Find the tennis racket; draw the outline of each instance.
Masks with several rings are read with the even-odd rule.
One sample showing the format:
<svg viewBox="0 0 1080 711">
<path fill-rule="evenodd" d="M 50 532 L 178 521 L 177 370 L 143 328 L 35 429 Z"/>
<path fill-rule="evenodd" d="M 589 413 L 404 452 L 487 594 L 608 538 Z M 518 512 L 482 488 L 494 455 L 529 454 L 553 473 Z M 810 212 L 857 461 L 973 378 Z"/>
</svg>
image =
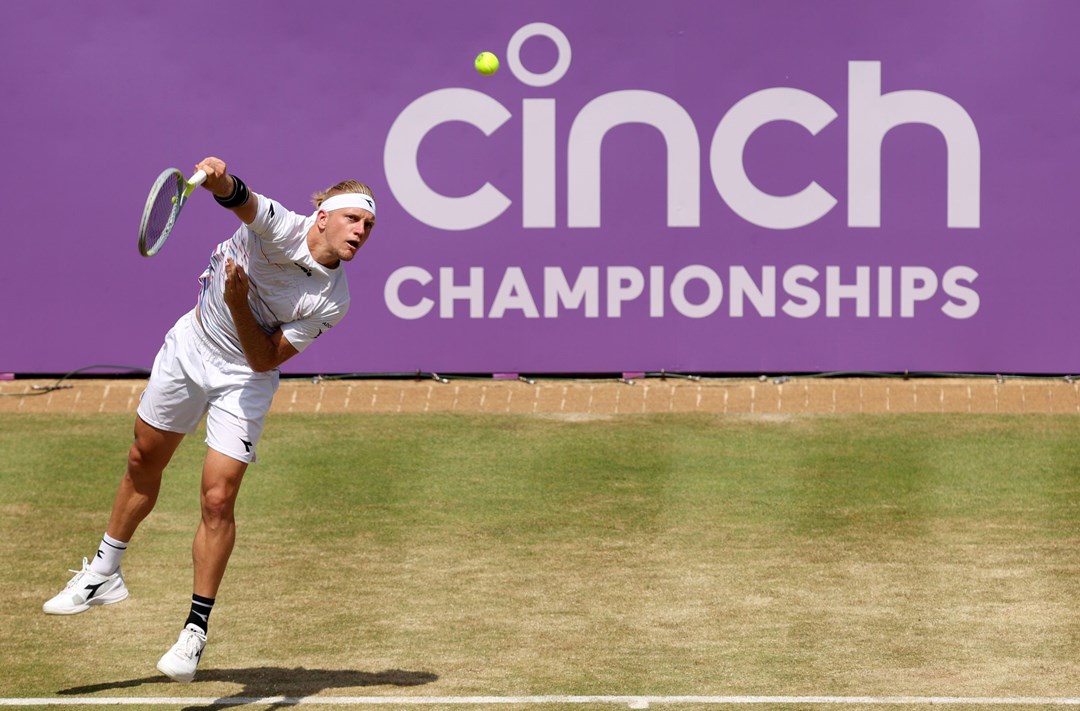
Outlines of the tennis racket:
<svg viewBox="0 0 1080 711">
<path fill-rule="evenodd" d="M 194 190 L 206 180 L 206 173 L 200 169 L 189 179 L 185 179 L 181 171 L 175 168 L 169 168 L 161 173 L 155 181 L 150 191 L 143 210 L 139 233 L 139 252 L 147 258 L 157 253 L 167 240 L 185 203 Z"/>
</svg>

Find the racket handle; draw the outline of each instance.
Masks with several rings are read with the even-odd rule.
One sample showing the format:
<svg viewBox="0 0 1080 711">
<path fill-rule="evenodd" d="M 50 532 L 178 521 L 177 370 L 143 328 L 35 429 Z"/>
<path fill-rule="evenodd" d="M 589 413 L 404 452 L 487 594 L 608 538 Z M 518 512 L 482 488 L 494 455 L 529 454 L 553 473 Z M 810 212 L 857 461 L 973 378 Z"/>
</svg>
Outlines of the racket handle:
<svg viewBox="0 0 1080 711">
<path fill-rule="evenodd" d="M 192 187 L 196 187 L 202 184 L 206 180 L 207 176 L 206 172 L 202 170 L 199 170 L 187 180 L 188 184 L 192 186 Z"/>
</svg>

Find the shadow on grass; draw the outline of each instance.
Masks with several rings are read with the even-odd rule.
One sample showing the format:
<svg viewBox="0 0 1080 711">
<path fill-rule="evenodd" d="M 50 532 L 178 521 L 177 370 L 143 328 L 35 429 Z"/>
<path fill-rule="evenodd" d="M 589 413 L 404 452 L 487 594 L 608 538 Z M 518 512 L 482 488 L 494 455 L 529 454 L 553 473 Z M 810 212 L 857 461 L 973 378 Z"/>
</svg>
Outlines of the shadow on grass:
<svg viewBox="0 0 1080 711">
<path fill-rule="evenodd" d="M 237 669 L 200 669 L 193 685 L 180 685 L 161 675 L 75 687 L 59 690 L 60 695 L 80 695 L 163 684 L 169 684 L 197 692 L 199 682 L 225 682 L 243 685 L 242 690 L 220 698 L 208 706 L 192 706 L 187 709 L 209 709 L 224 706 L 235 707 L 270 697 L 281 697 L 270 708 L 281 708 L 298 705 L 299 699 L 312 696 L 326 690 L 355 687 L 387 686 L 408 687 L 431 683 L 439 679 L 436 674 L 416 671 L 388 670 L 378 672 L 272 667 L 256 667 Z"/>
</svg>

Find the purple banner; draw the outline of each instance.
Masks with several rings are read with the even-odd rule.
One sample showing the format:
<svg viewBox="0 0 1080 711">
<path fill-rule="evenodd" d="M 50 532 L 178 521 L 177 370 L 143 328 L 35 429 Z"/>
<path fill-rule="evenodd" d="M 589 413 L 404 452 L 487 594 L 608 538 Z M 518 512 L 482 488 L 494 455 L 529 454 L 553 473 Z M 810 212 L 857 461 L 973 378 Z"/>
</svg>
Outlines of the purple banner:
<svg viewBox="0 0 1080 711">
<path fill-rule="evenodd" d="M 351 177 L 374 186 L 379 226 L 348 270 L 353 304 L 344 322 L 283 368 L 296 373 L 820 372 L 825 371 L 1071 373 L 1080 369 L 1080 342 L 1073 276 L 1080 253 L 1072 217 L 1080 143 L 1080 63 L 1073 31 L 1080 21 L 1076 0 L 772 0 L 475 2 L 194 2 L 170 4 L 133 1 L 9 3 L 0 8 L 6 216 L 1 372 L 65 372 L 95 364 L 149 366 L 167 328 L 194 304 L 198 277 L 212 248 L 235 230 L 236 219 L 199 190 L 161 254 L 146 260 L 136 252 L 137 228 L 146 192 L 159 171 L 174 165 L 186 173 L 205 155 L 220 155 L 253 189 L 307 214 L 312 192 Z M 472 59 L 483 49 L 498 54 L 502 67 L 490 77 L 475 72 Z"/>
</svg>

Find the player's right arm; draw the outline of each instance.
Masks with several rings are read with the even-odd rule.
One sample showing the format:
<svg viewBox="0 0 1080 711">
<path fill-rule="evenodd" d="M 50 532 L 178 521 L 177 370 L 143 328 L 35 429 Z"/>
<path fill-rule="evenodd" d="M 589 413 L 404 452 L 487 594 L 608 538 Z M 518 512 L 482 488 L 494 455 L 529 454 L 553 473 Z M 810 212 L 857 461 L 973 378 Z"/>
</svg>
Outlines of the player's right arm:
<svg viewBox="0 0 1080 711">
<path fill-rule="evenodd" d="M 208 157 L 196 165 L 196 169 L 206 171 L 207 177 L 203 186 L 212 192 L 216 197 L 225 199 L 233 195 L 238 186 L 234 177 L 227 172 L 225 161 L 215 157 Z M 255 193 L 251 192 L 249 198 L 242 204 L 230 208 L 244 224 L 249 225 L 256 219 L 259 199 Z"/>
<path fill-rule="evenodd" d="M 226 276 L 224 298 L 232 316 L 245 358 L 250 368 L 255 372 L 265 372 L 275 369 L 300 351 L 291 344 L 280 327 L 271 333 L 265 332 L 255 319 L 248 302 L 249 284 L 248 279 L 243 267 L 228 259 L 226 263 Z"/>
</svg>

